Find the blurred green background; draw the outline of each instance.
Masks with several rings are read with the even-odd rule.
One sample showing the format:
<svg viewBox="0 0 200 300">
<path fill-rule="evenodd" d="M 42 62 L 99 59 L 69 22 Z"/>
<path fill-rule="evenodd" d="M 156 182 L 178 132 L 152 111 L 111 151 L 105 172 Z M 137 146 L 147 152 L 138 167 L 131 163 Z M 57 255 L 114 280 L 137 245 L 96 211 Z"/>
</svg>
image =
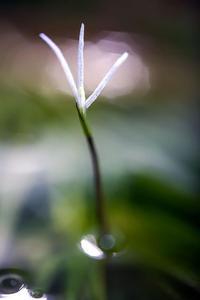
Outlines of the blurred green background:
<svg viewBox="0 0 200 300">
<path fill-rule="evenodd" d="M 198 60 L 197 33 L 198 3 L 194 1 L 168 0 L 79 1 L 11 1 L 1 1 L 0 8 L 0 104 L 0 265 L 2 270 L 15 268 L 15 272 L 25 271 L 24 276 L 31 286 L 39 286 L 54 299 L 103 299 L 107 293 L 107 299 L 139 300 L 176 299 L 194 300 L 200 297 L 200 278 L 199 263 L 200 243 L 199 228 L 200 224 L 199 181 L 200 162 L 198 137 L 199 125 L 198 102 Z M 94 196 L 90 156 L 77 118 L 74 100 L 70 95 L 65 93 L 65 82 L 56 60 L 50 51 L 37 36 L 41 32 L 48 34 L 66 50 L 66 56 L 74 71 L 73 59 L 81 21 L 85 22 L 88 52 L 85 63 L 91 65 L 86 83 L 88 94 L 96 86 L 95 76 L 103 77 L 104 71 L 97 68 L 104 63 L 109 67 L 113 58 L 109 53 L 117 55 L 127 50 L 131 58 L 122 71 L 124 75 L 115 80 L 110 89 L 92 105 L 87 114 L 96 142 L 101 164 L 108 219 L 122 253 L 103 266 L 102 261 L 95 261 L 81 252 L 79 245 L 82 236 L 96 233 Z M 99 60 L 106 56 L 108 61 Z"/>
</svg>

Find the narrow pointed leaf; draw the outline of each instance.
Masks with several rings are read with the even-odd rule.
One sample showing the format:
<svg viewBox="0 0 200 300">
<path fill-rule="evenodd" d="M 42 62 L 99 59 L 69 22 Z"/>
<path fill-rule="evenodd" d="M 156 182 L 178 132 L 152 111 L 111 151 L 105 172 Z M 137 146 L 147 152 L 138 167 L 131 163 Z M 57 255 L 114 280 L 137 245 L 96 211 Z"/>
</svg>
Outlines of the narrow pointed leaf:
<svg viewBox="0 0 200 300">
<path fill-rule="evenodd" d="M 46 42 L 49 47 L 50 47 L 57 57 L 62 67 L 67 79 L 73 93 L 74 97 L 75 97 L 77 102 L 78 102 L 78 94 L 76 85 L 72 74 L 68 64 L 62 52 L 58 46 L 47 36 L 43 33 L 40 33 L 39 35 L 42 40 Z"/>
<path fill-rule="evenodd" d="M 90 108 L 89 107 L 96 99 L 100 94 L 107 84 L 110 81 L 114 74 L 117 70 L 127 58 L 128 57 L 128 53 L 126 52 L 120 56 L 110 69 L 102 80 L 97 87 L 94 92 L 90 95 L 86 101 L 86 108 Z"/>
<path fill-rule="evenodd" d="M 80 98 L 81 107 L 84 109 L 85 107 L 85 100 L 84 83 L 84 57 L 83 53 L 84 49 L 84 25 L 82 22 L 79 37 L 78 54 L 78 85 L 78 94 Z"/>
</svg>

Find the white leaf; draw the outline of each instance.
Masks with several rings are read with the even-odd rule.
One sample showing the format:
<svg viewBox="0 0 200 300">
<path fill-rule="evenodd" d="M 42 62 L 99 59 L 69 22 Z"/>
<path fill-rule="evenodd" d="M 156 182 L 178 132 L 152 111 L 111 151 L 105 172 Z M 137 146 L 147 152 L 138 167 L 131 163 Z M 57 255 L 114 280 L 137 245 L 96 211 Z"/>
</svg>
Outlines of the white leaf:
<svg viewBox="0 0 200 300">
<path fill-rule="evenodd" d="M 57 57 L 62 67 L 67 79 L 70 86 L 72 90 L 74 96 L 77 102 L 78 102 L 78 93 L 76 85 L 72 74 L 68 64 L 62 52 L 58 46 L 47 36 L 43 33 L 40 33 L 39 35 L 42 40 L 44 40 L 53 51 Z"/>
<path fill-rule="evenodd" d="M 79 37 L 78 54 L 78 84 L 77 82 L 78 90 L 78 95 L 80 98 L 80 104 L 83 109 L 85 108 L 85 100 L 84 83 L 84 57 L 83 53 L 84 49 L 84 24 L 82 23 L 81 25 Z"/>
<path fill-rule="evenodd" d="M 127 59 L 128 55 L 128 53 L 126 52 L 120 56 L 110 69 L 102 80 L 97 87 L 94 92 L 90 95 L 86 101 L 86 108 L 90 108 L 89 107 L 96 99 L 100 94 L 107 84 L 110 81 L 114 74 L 123 62 Z"/>
</svg>

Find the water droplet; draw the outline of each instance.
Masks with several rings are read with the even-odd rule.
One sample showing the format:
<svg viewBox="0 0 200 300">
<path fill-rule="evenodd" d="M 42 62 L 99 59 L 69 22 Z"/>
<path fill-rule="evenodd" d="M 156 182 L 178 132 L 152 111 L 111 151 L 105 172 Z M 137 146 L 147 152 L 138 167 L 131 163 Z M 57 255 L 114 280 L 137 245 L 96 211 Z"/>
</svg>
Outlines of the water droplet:
<svg viewBox="0 0 200 300">
<path fill-rule="evenodd" d="M 93 258 L 99 260 L 103 259 L 105 257 L 104 253 L 97 244 L 96 237 L 95 239 L 94 235 L 89 234 L 85 236 L 81 239 L 80 246 L 81 250 L 88 256 Z"/>
<path fill-rule="evenodd" d="M 105 259 L 109 257 L 115 257 L 120 255 L 125 252 L 124 251 L 124 246 L 123 248 L 121 239 L 117 240 L 116 239 L 113 235 L 109 234 L 102 235 L 98 240 L 97 240 L 95 236 L 91 234 L 88 234 L 83 237 L 80 242 L 79 246 L 82 252 L 86 254 L 88 256 L 94 259 L 99 260 Z"/>
<path fill-rule="evenodd" d="M 102 236 L 99 240 L 99 246 L 100 246 L 102 250 L 106 251 L 111 250 L 115 247 L 116 241 L 116 240 L 113 235 L 109 234 L 106 234 Z"/>
<path fill-rule="evenodd" d="M 29 290 L 29 293 L 32 298 L 46 299 L 43 292 L 39 289 L 35 289 L 33 290 Z"/>
<path fill-rule="evenodd" d="M 16 274 L 7 273 L 5 274 L 0 275 L 0 299 L 15 300 L 26 300 L 36 298 L 43 300 L 47 300 L 47 298 L 39 289 L 29 290 L 28 289 L 23 279 L 20 275 Z"/>
<path fill-rule="evenodd" d="M 12 294 L 16 293 L 21 290 L 24 286 L 24 282 L 22 278 L 19 275 L 15 274 L 5 274 L 0 276 L 0 294 Z"/>
</svg>

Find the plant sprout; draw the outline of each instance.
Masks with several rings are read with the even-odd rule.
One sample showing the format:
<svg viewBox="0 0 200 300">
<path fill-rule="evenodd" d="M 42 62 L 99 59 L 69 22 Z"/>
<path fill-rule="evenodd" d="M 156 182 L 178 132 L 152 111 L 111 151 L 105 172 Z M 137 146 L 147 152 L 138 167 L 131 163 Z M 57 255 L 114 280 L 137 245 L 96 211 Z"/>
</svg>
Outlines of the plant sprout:
<svg viewBox="0 0 200 300">
<path fill-rule="evenodd" d="M 94 102 L 111 79 L 119 67 L 124 63 L 128 56 L 127 52 L 123 53 L 112 66 L 98 85 L 92 94 L 86 99 L 84 85 L 84 25 L 82 22 L 80 30 L 78 49 L 78 58 L 77 62 L 78 68 L 78 73 L 77 84 L 76 84 L 73 76 L 66 59 L 60 49 L 46 34 L 42 33 L 39 34 L 40 38 L 50 47 L 56 56 L 60 63 L 65 74 L 67 80 L 69 84 L 73 95 L 76 101 L 76 106 L 80 122 L 85 136 L 87 141 L 91 157 L 93 168 L 95 189 L 96 199 L 96 214 L 100 235 L 104 234 L 108 232 L 108 226 L 106 218 L 104 201 L 103 197 L 102 188 L 101 177 L 98 157 L 93 137 L 88 125 L 86 117 L 86 111 L 90 106 Z"/>
</svg>

